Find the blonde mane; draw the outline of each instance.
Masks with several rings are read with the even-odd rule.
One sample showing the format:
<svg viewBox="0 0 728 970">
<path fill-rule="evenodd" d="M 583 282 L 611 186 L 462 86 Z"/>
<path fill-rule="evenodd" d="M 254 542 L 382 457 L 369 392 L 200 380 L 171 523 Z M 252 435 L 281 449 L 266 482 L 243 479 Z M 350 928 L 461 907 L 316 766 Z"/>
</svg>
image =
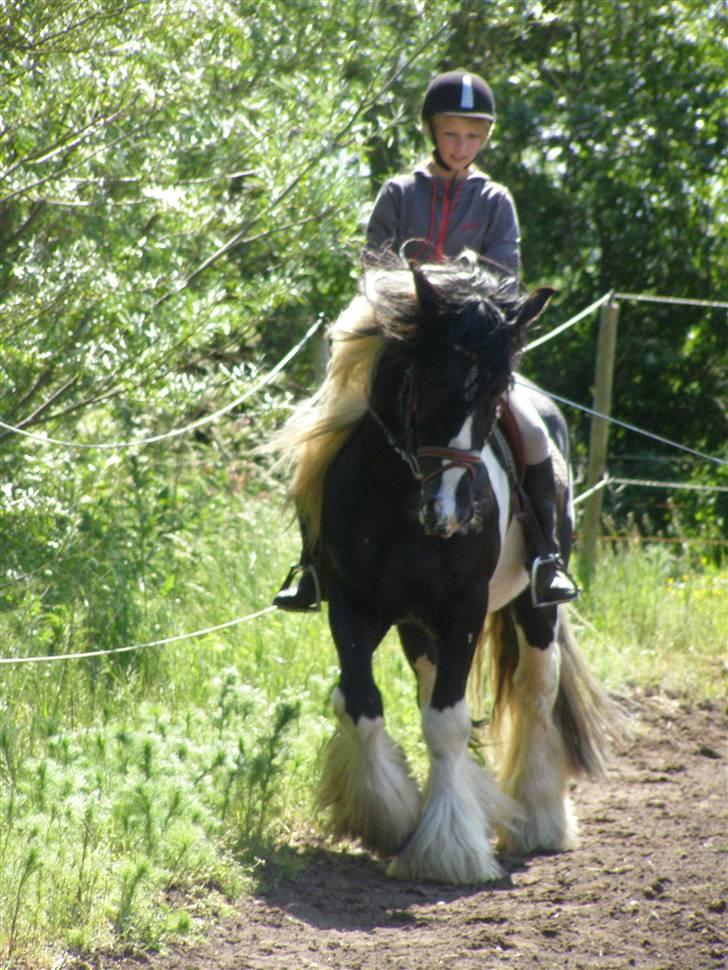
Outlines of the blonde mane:
<svg viewBox="0 0 728 970">
<path fill-rule="evenodd" d="M 278 454 L 277 466 L 284 469 L 289 481 L 288 495 L 296 507 L 308 544 L 312 545 L 319 537 L 324 476 L 327 468 L 366 411 L 374 367 L 388 339 L 404 340 L 416 330 L 419 311 L 412 269 L 401 261 L 368 268 L 360 282 L 360 292 L 329 329 L 331 354 L 324 380 L 318 391 L 299 405 L 265 450 Z M 440 288 L 445 286 L 459 304 L 481 288 L 489 297 L 493 293 L 495 278 L 478 266 L 477 257 L 466 252 L 458 261 L 421 267 Z"/>
<path fill-rule="evenodd" d="M 288 494 L 304 524 L 308 541 L 312 544 L 319 535 L 323 485 L 326 469 L 357 423 L 365 414 L 372 370 L 384 343 L 384 338 L 378 327 L 372 305 L 366 297 L 360 295 L 355 298 L 329 329 L 331 354 L 324 380 L 318 391 L 299 405 L 277 435 L 273 443 L 274 450 L 281 456 L 278 463 L 287 469 L 290 482 Z"/>
</svg>

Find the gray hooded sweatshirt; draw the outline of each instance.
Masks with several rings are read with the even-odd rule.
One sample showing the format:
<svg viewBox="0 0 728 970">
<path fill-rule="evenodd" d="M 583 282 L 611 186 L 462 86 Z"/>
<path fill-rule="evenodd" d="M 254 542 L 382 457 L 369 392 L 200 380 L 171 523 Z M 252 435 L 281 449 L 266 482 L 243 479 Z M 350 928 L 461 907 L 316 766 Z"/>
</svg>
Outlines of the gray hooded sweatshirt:
<svg viewBox="0 0 728 970">
<path fill-rule="evenodd" d="M 517 278 L 520 268 L 520 234 L 515 204 L 508 190 L 476 169 L 470 170 L 465 178 L 457 181 L 433 176 L 426 167 L 420 166 L 411 174 L 401 175 L 386 182 L 378 194 L 367 226 L 367 251 L 374 252 L 390 249 L 418 262 L 440 260 L 446 257 L 455 257 L 467 248 L 483 256 Z"/>
</svg>

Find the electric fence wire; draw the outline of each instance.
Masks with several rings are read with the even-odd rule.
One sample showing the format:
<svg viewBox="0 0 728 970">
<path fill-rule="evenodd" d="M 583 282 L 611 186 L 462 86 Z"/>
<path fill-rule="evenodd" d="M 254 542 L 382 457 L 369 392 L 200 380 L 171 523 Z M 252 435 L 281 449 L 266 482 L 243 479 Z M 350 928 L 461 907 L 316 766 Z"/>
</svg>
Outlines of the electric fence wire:
<svg viewBox="0 0 728 970">
<path fill-rule="evenodd" d="M 223 408 L 187 426 L 157 435 L 125 442 L 82 443 L 65 441 L 29 432 L 0 420 L 0 427 L 42 443 L 77 449 L 119 449 L 143 446 L 176 437 L 217 420 L 251 397 L 272 380 L 300 351 L 322 324 L 318 320 L 296 344 L 262 380 Z M 276 610 L 273 605 L 256 612 L 199 630 L 123 647 L 43 656 L 15 657 L 0 657 L 0 665 L 56 661 L 106 656 L 162 646 L 224 630 L 268 614 Z M 723 308 L 728 308 L 728 304 L 708 301 L 683 300 L 675 298 L 646 297 L 630 294 L 617 294 L 609 292 L 559 326 L 526 346 L 525 351 L 532 350 L 573 326 L 612 299 L 652 299 L 657 301 Z M 540 390 L 548 397 L 558 402 L 690 454 L 718 464 L 728 464 L 728 461 L 704 453 L 601 413 L 553 393 Z M 606 474 L 602 480 L 574 500 L 574 505 L 582 501 L 595 491 L 611 483 L 683 488 L 693 487 L 708 490 L 728 491 L 721 487 L 622 479 L 610 479 Z"/>
<path fill-rule="evenodd" d="M 79 450 L 119 450 L 150 445 L 181 436 L 213 422 L 230 412 L 255 395 L 265 386 L 300 352 L 303 347 L 322 325 L 322 321 L 318 320 L 308 330 L 301 340 L 260 380 L 242 394 L 215 412 L 185 426 L 152 436 L 126 441 L 82 443 L 62 440 L 50 436 L 34 433 L 12 425 L 0 419 L 0 427 L 11 433 L 15 433 L 41 443 Z"/>
<path fill-rule="evenodd" d="M 561 404 L 566 405 L 587 414 L 670 447 L 718 465 L 728 465 L 728 460 L 689 447 L 662 436 L 638 427 L 629 423 L 597 411 L 567 398 L 539 388 L 540 393 Z M 524 380 L 520 380 L 516 374 L 516 382 L 528 387 Z"/>
<path fill-rule="evenodd" d="M 16 664 L 36 662 L 46 662 L 107 656 L 150 648 L 159 647 L 189 639 L 200 637 L 239 625 L 277 610 L 276 606 L 269 606 L 253 613 L 195 631 L 163 638 L 156 640 L 114 648 L 62 654 L 54 654 L 42 656 L 12 657 L 0 657 L 0 664 Z"/>
</svg>

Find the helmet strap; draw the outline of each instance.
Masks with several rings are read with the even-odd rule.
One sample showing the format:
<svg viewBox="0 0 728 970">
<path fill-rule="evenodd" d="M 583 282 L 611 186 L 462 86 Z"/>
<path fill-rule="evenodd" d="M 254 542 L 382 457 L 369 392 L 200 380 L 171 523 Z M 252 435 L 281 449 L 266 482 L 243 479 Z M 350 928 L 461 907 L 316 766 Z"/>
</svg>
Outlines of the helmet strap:
<svg viewBox="0 0 728 970">
<path fill-rule="evenodd" d="M 446 171 L 452 171 L 452 167 L 447 164 L 442 157 L 436 145 L 433 151 L 433 156 L 437 164 Z"/>
<path fill-rule="evenodd" d="M 432 154 L 435 161 L 441 168 L 448 172 L 452 171 L 452 169 L 444 160 L 441 155 L 437 146 L 436 139 L 431 119 L 424 119 L 424 130 L 429 137 L 433 144 L 433 150 Z"/>
</svg>

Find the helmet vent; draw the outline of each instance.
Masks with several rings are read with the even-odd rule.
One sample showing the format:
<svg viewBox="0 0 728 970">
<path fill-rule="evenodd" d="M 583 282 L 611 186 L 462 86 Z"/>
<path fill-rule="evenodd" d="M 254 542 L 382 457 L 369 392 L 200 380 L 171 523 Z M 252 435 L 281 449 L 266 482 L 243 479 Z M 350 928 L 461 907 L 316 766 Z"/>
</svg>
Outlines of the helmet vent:
<svg viewBox="0 0 728 970">
<path fill-rule="evenodd" d="M 474 98 L 472 78 L 468 73 L 462 77 L 462 86 L 460 107 L 465 110 L 471 110 L 474 106 Z"/>
</svg>

